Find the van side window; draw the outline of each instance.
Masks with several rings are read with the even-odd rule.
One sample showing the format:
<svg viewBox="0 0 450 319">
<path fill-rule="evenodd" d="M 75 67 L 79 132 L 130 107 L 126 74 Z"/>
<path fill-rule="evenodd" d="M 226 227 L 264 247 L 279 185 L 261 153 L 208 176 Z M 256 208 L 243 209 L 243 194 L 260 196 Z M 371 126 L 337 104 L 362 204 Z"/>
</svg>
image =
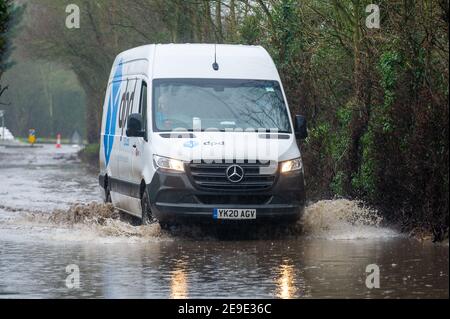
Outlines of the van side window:
<svg viewBox="0 0 450 319">
<path fill-rule="evenodd" d="M 143 120 L 143 125 L 146 131 L 147 131 L 147 85 L 145 81 L 143 81 L 142 84 L 140 100 L 139 107 L 139 112 L 142 116 Z"/>
</svg>

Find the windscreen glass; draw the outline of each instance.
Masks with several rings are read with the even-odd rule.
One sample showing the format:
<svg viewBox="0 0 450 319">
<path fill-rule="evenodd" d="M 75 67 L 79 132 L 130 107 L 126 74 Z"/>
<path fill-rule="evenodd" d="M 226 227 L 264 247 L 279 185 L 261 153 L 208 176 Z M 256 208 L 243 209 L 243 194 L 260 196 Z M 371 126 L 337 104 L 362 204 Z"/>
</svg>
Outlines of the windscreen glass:
<svg viewBox="0 0 450 319">
<path fill-rule="evenodd" d="M 278 131 L 278 132 L 291 133 L 290 123 L 287 109 L 278 81 L 211 79 L 160 79 L 153 82 L 153 118 L 155 131 L 169 131 L 182 128 L 190 131 L 195 129 L 224 131 L 230 129 Z"/>
</svg>

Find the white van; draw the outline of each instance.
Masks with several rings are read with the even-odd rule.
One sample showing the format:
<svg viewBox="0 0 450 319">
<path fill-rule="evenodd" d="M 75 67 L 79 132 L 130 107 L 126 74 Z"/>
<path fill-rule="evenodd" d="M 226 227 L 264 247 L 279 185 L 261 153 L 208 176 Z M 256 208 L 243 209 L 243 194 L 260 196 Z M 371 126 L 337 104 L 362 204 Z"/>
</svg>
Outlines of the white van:
<svg viewBox="0 0 450 319">
<path fill-rule="evenodd" d="M 119 54 L 112 68 L 105 99 L 101 131 L 100 170 L 99 182 L 105 191 L 105 199 L 119 209 L 142 219 L 143 224 L 158 220 L 163 225 L 180 222 L 210 221 L 214 223 L 230 220 L 234 223 L 245 223 L 253 221 L 295 221 L 301 216 L 305 201 L 305 187 L 302 158 L 295 139 L 307 138 L 305 117 L 299 116 L 292 120 L 278 72 L 269 54 L 259 46 L 199 44 L 144 45 Z"/>
</svg>

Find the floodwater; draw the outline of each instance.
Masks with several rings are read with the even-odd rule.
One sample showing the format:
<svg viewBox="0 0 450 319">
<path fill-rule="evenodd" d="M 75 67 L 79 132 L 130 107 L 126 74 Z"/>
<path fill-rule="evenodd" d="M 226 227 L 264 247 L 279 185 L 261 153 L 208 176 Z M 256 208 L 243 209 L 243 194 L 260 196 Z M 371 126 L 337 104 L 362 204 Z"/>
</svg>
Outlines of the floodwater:
<svg viewBox="0 0 450 319">
<path fill-rule="evenodd" d="M 164 231 L 157 225 L 135 226 L 109 207 L 101 204 L 102 198 L 95 173 L 85 168 L 76 158 L 77 149 L 65 145 L 61 150 L 49 145 L 42 148 L 12 149 L 0 147 L 0 298 L 7 298 L 448 298 L 449 245 L 418 241 L 401 235 L 385 226 L 376 213 L 348 200 L 321 201 L 308 206 L 302 223 L 287 231 L 251 229 L 256 235 L 249 238 L 241 234 L 228 238 L 194 227 Z M 369 289 L 366 284 L 367 273 L 366 267 L 375 264 L 379 270 L 379 288 Z M 69 278 L 68 269 L 76 270 Z"/>
</svg>

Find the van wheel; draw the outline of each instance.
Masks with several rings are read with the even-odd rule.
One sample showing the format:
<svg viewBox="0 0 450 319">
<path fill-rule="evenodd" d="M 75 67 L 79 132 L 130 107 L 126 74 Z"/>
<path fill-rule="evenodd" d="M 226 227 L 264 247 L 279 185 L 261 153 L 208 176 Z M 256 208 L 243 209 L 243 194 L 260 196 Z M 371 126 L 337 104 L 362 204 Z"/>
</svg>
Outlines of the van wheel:
<svg viewBox="0 0 450 319">
<path fill-rule="evenodd" d="M 143 225 L 148 225 L 152 223 L 153 221 L 153 217 L 150 209 L 150 205 L 149 198 L 147 190 L 145 190 L 142 196 L 141 201 L 142 214 L 141 223 Z"/>
<path fill-rule="evenodd" d="M 108 184 L 105 189 L 105 203 L 112 203 L 111 194 L 110 186 Z"/>
</svg>

